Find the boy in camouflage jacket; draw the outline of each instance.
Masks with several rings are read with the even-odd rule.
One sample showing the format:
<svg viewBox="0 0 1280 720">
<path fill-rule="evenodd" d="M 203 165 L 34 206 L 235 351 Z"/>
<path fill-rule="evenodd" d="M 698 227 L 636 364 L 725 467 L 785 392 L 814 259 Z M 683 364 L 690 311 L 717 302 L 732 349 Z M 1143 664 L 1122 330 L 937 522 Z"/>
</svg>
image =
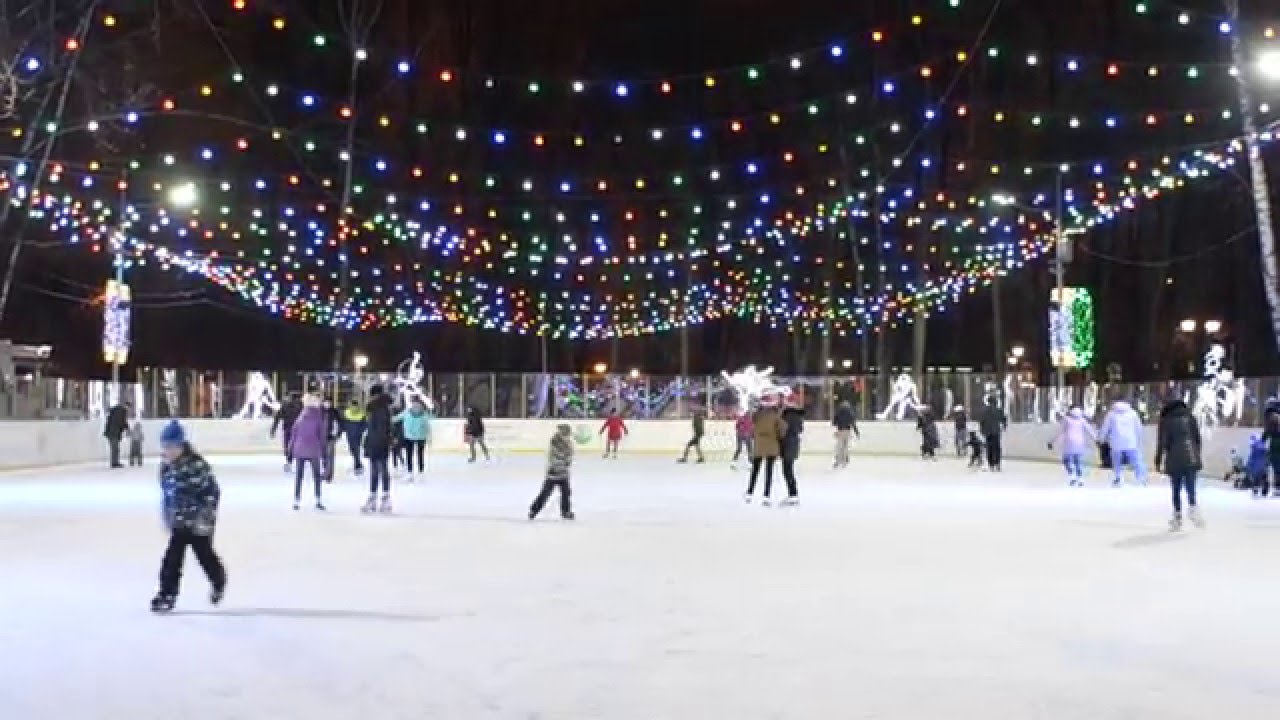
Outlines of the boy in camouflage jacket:
<svg viewBox="0 0 1280 720">
<path fill-rule="evenodd" d="M 570 425 L 560 424 L 550 443 L 546 475 L 541 490 L 530 508 L 528 517 L 531 521 L 540 513 L 553 491 L 558 488 L 560 492 L 560 510 L 563 519 L 570 520 L 574 519 L 571 504 L 571 490 L 569 482 L 569 471 L 574 455 L 574 449 Z"/>
<path fill-rule="evenodd" d="M 170 539 L 163 558 L 160 574 L 160 590 L 151 603 L 152 612 L 166 612 L 172 609 L 178 595 L 187 546 L 191 548 L 212 586 L 211 601 L 215 605 L 221 602 L 225 592 L 226 572 L 212 545 L 220 496 L 220 490 L 210 466 L 187 442 L 184 429 L 176 420 L 164 428 L 160 438 L 164 459 L 160 469 L 160 482 L 163 494 L 163 519 L 170 532 Z"/>
</svg>

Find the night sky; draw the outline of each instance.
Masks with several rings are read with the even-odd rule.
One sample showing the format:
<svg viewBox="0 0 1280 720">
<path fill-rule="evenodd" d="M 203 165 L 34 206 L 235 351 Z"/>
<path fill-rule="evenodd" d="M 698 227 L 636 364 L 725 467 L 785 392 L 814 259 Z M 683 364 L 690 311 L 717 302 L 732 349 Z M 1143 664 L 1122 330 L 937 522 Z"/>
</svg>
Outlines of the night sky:
<svg viewBox="0 0 1280 720">
<path fill-rule="evenodd" d="M 433 199 L 429 217 L 491 237 L 547 238 L 547 257 L 567 251 L 558 236 L 603 237 L 614 254 L 633 233 L 635 254 L 701 251 L 656 267 L 571 270 L 529 261 L 531 241 L 510 257 L 386 243 L 384 231 L 363 230 L 351 245 L 363 288 L 373 267 L 387 271 L 383 290 L 437 273 L 446 290 L 471 283 L 536 292 L 644 293 L 757 275 L 788 291 L 854 301 L 888 282 L 898 287 L 931 279 L 994 238 L 946 230 L 994 211 L 963 202 L 1005 191 L 1026 200 L 1052 190 L 1057 163 L 1070 163 L 1065 186 L 1087 190 L 1096 178 L 1117 187 L 1130 159 L 1144 167 L 1238 135 L 1238 111 L 1217 1 L 1078 0 L 1069 4 L 994 0 L 776 3 L 754 0 L 620 2 L 480 0 L 384 0 L 367 45 L 372 55 L 357 84 L 354 217 L 369 221 L 393 194 L 407 214 L 420 197 Z M 114 3 L 114 27 L 91 32 L 68 112 L 80 118 L 175 100 L 179 110 L 90 138 L 70 135 L 52 155 L 68 165 L 65 191 L 115 204 L 112 179 L 134 159 L 129 200 L 145 203 L 151 182 L 192 177 L 229 212 L 210 221 L 250 228 L 253 207 L 273 218 L 289 208 L 337 207 L 344 165 L 323 148 L 342 148 L 348 123 L 339 113 L 350 87 L 340 14 L 353 2 L 249 2 L 244 10 L 219 0 L 200 12 L 187 3 Z M 1140 202 L 1136 210 L 1079 237 L 1066 283 L 1090 288 L 1099 313 L 1097 371 L 1116 362 L 1127 379 L 1166 378 L 1200 346 L 1173 332 L 1182 318 L 1221 319 L 1241 373 L 1280 374 L 1262 290 L 1244 165 Z M 151 262 L 128 269 L 137 300 L 132 360 L 140 365 L 236 369 L 324 369 L 331 365 L 335 331 L 277 317 L 202 278 Z M 21 233 L 26 242 L 0 336 L 55 345 L 57 367 L 68 374 L 106 373 L 98 358 L 102 308 L 92 300 L 111 271 L 111 256 L 19 212 L 6 225 L 6 244 Z M 358 349 L 386 367 L 418 348 L 434 371 L 537 371 L 543 366 L 538 338 L 445 322 L 345 333 L 346 356 Z M 754 361 L 793 374 L 821 372 L 820 326 L 808 319 L 773 329 L 755 317 L 716 317 L 687 331 L 688 370 L 701 374 Z M 995 362 L 991 290 L 981 285 L 926 321 L 924 364 L 981 368 Z M 681 370 L 680 330 L 615 340 L 549 340 L 549 368 L 580 371 L 597 361 L 663 374 Z M 999 281 L 1005 346 L 1022 343 L 1043 363 L 1052 261 L 1040 256 Z M 715 251 L 756 216 L 803 215 L 849 192 L 872 191 L 861 216 L 787 242 Z M 911 364 L 914 330 L 893 318 L 831 337 L 830 358 L 855 365 Z M 264 220 L 262 234 L 146 237 L 176 249 L 279 260 L 296 240 Z M 1249 38 L 1280 24 L 1280 11 L 1244 2 Z M 90 188 L 73 183 L 96 160 L 105 180 Z M 1258 87 L 1258 100 L 1280 107 L 1280 87 Z M 320 246 L 321 276 L 335 268 L 333 247 Z M 958 208 L 912 205 L 939 196 L 961 200 Z M 576 77 L 591 82 L 582 99 L 566 89 Z M 395 58 L 412 58 L 408 77 L 395 77 Z M 1280 154 L 1267 150 L 1274 189 Z M 430 121 L 431 133 L 416 133 L 410 118 Z M 726 221 L 734 226 L 725 242 L 714 239 Z M 616 94 L 616 82 L 632 82 L 625 100 Z M 708 180 L 707 168 L 724 168 L 724 180 Z M 249 81 L 223 90 L 238 70 Z M 286 131 L 284 142 L 266 138 L 272 128 Z"/>
</svg>

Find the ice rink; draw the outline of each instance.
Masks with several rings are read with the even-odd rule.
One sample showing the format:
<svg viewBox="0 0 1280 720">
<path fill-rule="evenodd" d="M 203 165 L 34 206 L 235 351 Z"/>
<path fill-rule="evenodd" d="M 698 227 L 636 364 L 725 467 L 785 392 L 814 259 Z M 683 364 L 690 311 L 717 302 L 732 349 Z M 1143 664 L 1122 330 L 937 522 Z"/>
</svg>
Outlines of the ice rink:
<svg viewBox="0 0 1280 720">
<path fill-rule="evenodd" d="M 520 456 L 472 466 L 453 455 L 435 460 L 427 482 L 397 486 L 395 516 L 361 516 L 365 487 L 345 477 L 327 488 L 329 513 L 290 510 L 292 485 L 275 458 L 212 458 L 225 495 L 216 543 L 231 573 L 224 607 L 209 608 L 205 580 L 191 557 L 176 614 L 163 618 L 148 612 L 164 541 L 153 469 L 113 473 L 97 467 L 0 475 L 0 719 L 13 720 L 520 718 L 698 719 L 793 718 L 1166 720 L 1280 718 L 1280 500 L 1254 501 L 1214 480 L 1201 493 L 1208 529 L 1169 533 L 1167 485 L 1112 489 L 1095 473 L 1086 489 L 1069 489 L 1054 466 L 1010 463 L 1004 475 L 972 474 L 950 457 L 938 463 L 860 457 L 838 474 L 817 457 L 801 463 L 802 507 L 788 510 L 743 505 L 744 476 L 722 464 L 679 466 L 667 458 L 580 459 L 574 477 L 577 522 L 560 522 L 553 504 L 536 524 L 523 517 L 540 481 L 541 457 Z"/>
</svg>

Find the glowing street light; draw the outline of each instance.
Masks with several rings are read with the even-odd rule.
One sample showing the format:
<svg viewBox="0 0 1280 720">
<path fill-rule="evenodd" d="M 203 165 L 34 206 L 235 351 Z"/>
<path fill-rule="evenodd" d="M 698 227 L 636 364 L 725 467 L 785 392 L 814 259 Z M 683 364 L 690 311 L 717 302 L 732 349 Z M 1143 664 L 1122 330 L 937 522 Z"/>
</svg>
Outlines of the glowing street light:
<svg viewBox="0 0 1280 720">
<path fill-rule="evenodd" d="M 1210 335 L 1214 335 L 1218 333 L 1222 330 L 1223 323 L 1218 320 L 1208 320 L 1203 323 L 1203 327 L 1205 332 Z"/>
<path fill-rule="evenodd" d="M 596 362 L 593 367 L 593 371 L 597 374 L 604 375 L 607 371 L 608 367 L 606 363 L 602 362 Z"/>
<path fill-rule="evenodd" d="M 1198 325 L 1197 321 L 1193 319 L 1184 319 L 1179 326 L 1181 332 L 1189 334 L 1196 332 Z"/>
<path fill-rule="evenodd" d="M 192 182 L 187 182 L 175 186 L 171 188 L 168 194 L 169 201 L 173 206 L 186 208 L 194 206 L 199 201 L 199 192 L 197 186 Z"/>
<path fill-rule="evenodd" d="M 632 379 L 639 378 L 640 374 L 640 370 L 637 368 L 632 368 L 629 374 Z"/>
<path fill-rule="evenodd" d="M 1280 50 L 1274 50 L 1263 53 L 1258 59 L 1257 64 L 1258 71 L 1261 76 L 1269 80 L 1280 82 Z"/>
<path fill-rule="evenodd" d="M 1020 360 L 1024 357 L 1026 351 L 1024 347 L 1020 345 L 1016 345 L 1011 349 L 1011 353 L 1014 358 Z"/>
<path fill-rule="evenodd" d="M 367 355 L 361 354 L 356 354 L 353 360 L 354 366 L 357 372 L 362 372 L 369 364 L 369 359 Z"/>
</svg>

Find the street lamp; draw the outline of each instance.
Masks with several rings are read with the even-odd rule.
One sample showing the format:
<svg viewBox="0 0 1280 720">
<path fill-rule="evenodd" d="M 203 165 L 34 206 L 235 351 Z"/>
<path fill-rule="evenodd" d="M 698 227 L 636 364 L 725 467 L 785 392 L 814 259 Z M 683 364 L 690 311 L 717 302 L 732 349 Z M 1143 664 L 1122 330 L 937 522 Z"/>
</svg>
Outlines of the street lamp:
<svg viewBox="0 0 1280 720">
<path fill-rule="evenodd" d="M 1020 345 L 1016 345 L 1012 347 L 1011 352 L 1012 355 L 1015 359 L 1020 360 L 1024 357 L 1026 351 L 1024 346 Z"/>
<path fill-rule="evenodd" d="M 1270 81 L 1280 81 L 1280 50 L 1274 50 L 1263 53 L 1258 59 L 1257 64 L 1257 68 L 1260 75 Z"/>
<path fill-rule="evenodd" d="M 358 373 L 363 371 L 369 365 L 369 358 L 363 354 L 356 354 L 353 360 L 355 369 Z"/>
<path fill-rule="evenodd" d="M 1208 320 L 1203 323 L 1203 327 L 1205 332 L 1210 335 L 1216 335 L 1221 331 L 1223 324 L 1220 320 Z"/>
<path fill-rule="evenodd" d="M 168 197 L 170 203 L 176 207 L 187 208 L 194 206 L 199 201 L 199 191 L 194 182 L 185 182 L 174 186 L 169 190 Z"/>
<path fill-rule="evenodd" d="M 1182 333 L 1191 334 L 1196 332 L 1198 325 L 1197 321 L 1193 319 L 1185 319 L 1179 324 L 1179 328 Z"/>
<path fill-rule="evenodd" d="M 639 378 L 640 374 L 640 370 L 637 368 L 632 368 L 629 373 L 630 377 L 633 379 Z"/>
<path fill-rule="evenodd" d="M 603 362 L 596 362 L 593 367 L 593 371 L 597 374 L 602 375 L 606 373 L 608 368 L 607 364 Z"/>
</svg>

